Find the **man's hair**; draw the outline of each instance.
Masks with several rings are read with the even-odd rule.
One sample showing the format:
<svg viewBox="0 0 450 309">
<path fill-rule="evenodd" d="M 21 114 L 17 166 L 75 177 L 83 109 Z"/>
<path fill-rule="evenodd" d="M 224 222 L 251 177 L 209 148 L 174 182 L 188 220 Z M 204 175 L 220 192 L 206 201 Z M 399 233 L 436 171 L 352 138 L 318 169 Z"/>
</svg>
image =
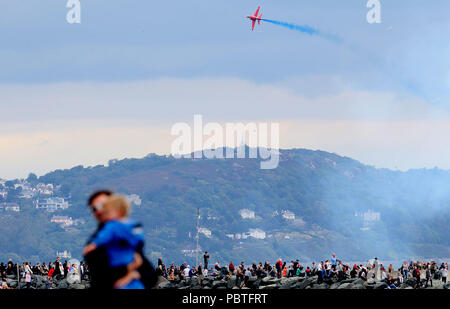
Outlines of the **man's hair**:
<svg viewBox="0 0 450 309">
<path fill-rule="evenodd" d="M 105 189 L 103 190 L 98 190 L 91 194 L 89 198 L 88 199 L 88 205 L 91 205 L 94 199 L 101 195 L 105 195 L 109 196 L 113 195 L 113 191 Z"/>
</svg>

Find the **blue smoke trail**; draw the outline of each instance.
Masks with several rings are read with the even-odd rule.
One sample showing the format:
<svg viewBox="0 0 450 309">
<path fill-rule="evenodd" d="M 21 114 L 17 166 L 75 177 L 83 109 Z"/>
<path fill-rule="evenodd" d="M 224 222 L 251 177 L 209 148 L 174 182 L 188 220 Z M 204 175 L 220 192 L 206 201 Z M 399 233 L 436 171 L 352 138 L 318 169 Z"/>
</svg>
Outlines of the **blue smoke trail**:
<svg viewBox="0 0 450 309">
<path fill-rule="evenodd" d="M 295 24 L 278 21 L 266 19 L 262 19 L 260 20 L 264 21 L 277 25 L 293 30 L 298 31 L 312 36 L 315 35 L 337 43 L 343 42 L 341 41 L 343 40 L 336 36 L 329 34 L 323 33 L 318 30 L 307 25 L 297 25 Z"/>
</svg>

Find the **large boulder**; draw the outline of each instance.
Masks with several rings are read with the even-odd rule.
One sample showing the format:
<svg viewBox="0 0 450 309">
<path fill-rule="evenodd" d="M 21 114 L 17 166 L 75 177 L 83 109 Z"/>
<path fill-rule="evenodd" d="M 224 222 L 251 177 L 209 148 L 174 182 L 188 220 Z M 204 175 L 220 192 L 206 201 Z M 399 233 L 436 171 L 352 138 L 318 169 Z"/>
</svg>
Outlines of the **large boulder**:
<svg viewBox="0 0 450 309">
<path fill-rule="evenodd" d="M 343 283 L 337 287 L 339 288 L 337 289 L 347 289 L 351 288 L 351 283 Z"/>
<path fill-rule="evenodd" d="M 404 284 L 408 284 L 407 285 L 412 287 L 416 284 L 417 280 L 413 278 L 409 278 L 406 280 L 404 280 Z"/>
<path fill-rule="evenodd" d="M 304 278 L 295 276 L 297 277 L 291 277 L 289 278 L 283 277 L 280 282 L 281 286 L 280 289 L 289 289 L 297 283 L 304 280 Z"/>
<path fill-rule="evenodd" d="M 298 282 L 292 286 L 292 288 L 299 289 L 304 289 L 312 284 L 317 281 L 317 277 L 315 276 L 311 277 L 308 277 L 303 280 Z"/>
<path fill-rule="evenodd" d="M 55 282 L 58 289 L 67 289 L 69 288 L 69 284 L 68 284 L 67 280 L 63 279 Z"/>
<path fill-rule="evenodd" d="M 387 284 L 384 282 L 379 282 L 375 284 L 374 289 L 385 289 L 387 288 Z"/>
<path fill-rule="evenodd" d="M 211 288 L 212 287 L 213 279 L 211 278 L 204 278 L 202 281 L 202 285 L 203 287 L 207 287 Z"/>
<path fill-rule="evenodd" d="M 354 281 L 353 280 L 353 285 L 362 285 L 367 281 L 361 278 L 359 278 L 357 279 Z"/>
<path fill-rule="evenodd" d="M 250 277 L 247 282 L 246 286 L 251 289 L 258 289 L 260 285 L 261 281 L 261 279 L 258 279 L 255 275 L 254 277 Z"/>
<path fill-rule="evenodd" d="M 445 289 L 450 289 L 450 282 L 448 282 L 442 287 Z"/>
<path fill-rule="evenodd" d="M 368 278 L 366 282 L 368 283 L 366 284 L 375 284 L 376 282 L 374 278 Z"/>
<path fill-rule="evenodd" d="M 312 287 L 312 289 L 328 289 L 329 287 L 330 286 L 325 283 L 321 283 L 323 284 L 314 284 Z"/>
<path fill-rule="evenodd" d="M 169 281 L 165 281 L 158 284 L 157 289 L 171 289 L 176 287 Z"/>
<path fill-rule="evenodd" d="M 190 277 L 189 284 L 189 286 L 193 287 L 197 287 L 201 284 L 199 284 L 199 280 L 198 277 L 194 276 L 192 277 Z"/>
<path fill-rule="evenodd" d="M 272 277 L 266 277 L 261 280 L 261 285 L 270 285 L 277 284 L 282 281 L 280 280 L 282 279 Z"/>
<path fill-rule="evenodd" d="M 237 279 L 235 275 L 232 275 L 227 281 L 227 287 L 228 289 L 232 289 L 235 285 L 236 287 L 236 281 Z"/>
<path fill-rule="evenodd" d="M 214 289 L 218 289 L 220 287 L 227 288 L 227 281 L 223 280 L 217 280 L 212 283 L 212 288 Z"/>
<path fill-rule="evenodd" d="M 16 288 L 17 286 L 17 280 L 12 279 L 8 278 L 7 277 L 6 282 L 9 287 Z"/>
<path fill-rule="evenodd" d="M 279 287 L 279 285 L 277 284 L 272 284 L 268 285 L 264 285 L 259 287 L 259 289 L 278 289 Z"/>
<path fill-rule="evenodd" d="M 334 283 L 332 284 L 331 284 L 329 288 L 332 289 L 337 289 L 340 285 L 340 283 Z"/>
</svg>

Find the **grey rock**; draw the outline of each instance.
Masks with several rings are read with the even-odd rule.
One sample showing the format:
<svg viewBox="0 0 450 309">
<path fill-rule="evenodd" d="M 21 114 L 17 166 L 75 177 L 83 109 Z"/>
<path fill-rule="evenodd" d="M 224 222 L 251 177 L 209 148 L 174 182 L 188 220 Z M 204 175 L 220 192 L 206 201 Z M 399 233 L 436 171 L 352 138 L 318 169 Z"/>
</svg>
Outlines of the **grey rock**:
<svg viewBox="0 0 450 309">
<path fill-rule="evenodd" d="M 340 285 L 339 285 L 338 289 L 347 289 L 351 288 L 351 283 L 344 283 Z"/>
<path fill-rule="evenodd" d="M 65 279 L 63 279 L 56 283 L 58 289 L 65 289 L 69 288 L 69 285 Z"/>
<path fill-rule="evenodd" d="M 278 278 L 266 277 L 261 280 L 261 285 L 271 285 L 279 283 L 282 280 Z"/>
<path fill-rule="evenodd" d="M 325 283 L 321 283 L 323 284 L 316 284 L 312 286 L 312 289 L 327 289 L 330 287 Z"/>
<path fill-rule="evenodd" d="M 445 289 L 450 289 L 450 282 L 448 282 L 442 287 Z"/>
<path fill-rule="evenodd" d="M 236 287 L 236 276 L 234 275 L 230 277 L 227 282 L 227 287 L 228 289 L 232 289 L 235 285 Z"/>
<path fill-rule="evenodd" d="M 202 286 L 211 288 L 212 286 L 213 280 L 209 279 L 210 278 L 206 278 L 202 280 Z"/>
<path fill-rule="evenodd" d="M 299 289 L 304 289 L 312 284 L 317 281 L 317 277 L 313 276 L 315 277 L 310 277 L 306 278 L 303 280 L 298 282 L 292 286 L 292 288 Z"/>
<path fill-rule="evenodd" d="M 247 287 L 249 287 L 251 289 L 258 289 L 260 285 L 261 281 L 261 279 L 259 279 L 256 277 L 250 277 L 247 283 Z"/>
<path fill-rule="evenodd" d="M 375 284 L 374 289 L 385 289 L 387 288 L 387 284 L 384 282 L 379 282 Z"/>
<path fill-rule="evenodd" d="M 194 276 L 190 278 L 189 285 L 192 286 L 197 286 L 199 285 L 198 278 L 199 277 Z"/>
<path fill-rule="evenodd" d="M 336 289 L 341 285 L 338 283 L 334 283 L 328 288 L 332 289 Z"/>
<path fill-rule="evenodd" d="M 361 285 L 365 283 L 367 281 L 363 280 L 365 279 L 359 278 L 354 281 L 353 282 L 354 285 Z"/>
<path fill-rule="evenodd" d="M 166 282 L 161 282 L 157 287 L 157 289 L 168 289 L 176 287 L 169 281 L 164 281 Z"/>
<path fill-rule="evenodd" d="M 272 284 L 268 285 L 260 286 L 259 289 L 278 289 L 279 287 L 279 285 L 277 284 Z"/>
<path fill-rule="evenodd" d="M 304 279 L 305 278 L 297 277 L 293 277 L 287 278 L 283 277 L 280 282 L 281 285 L 280 289 L 289 289 L 297 283 L 303 281 Z"/>
<path fill-rule="evenodd" d="M 218 280 L 213 282 L 212 287 L 213 289 L 222 287 L 225 288 L 227 287 L 227 281 L 223 280 Z"/>
</svg>

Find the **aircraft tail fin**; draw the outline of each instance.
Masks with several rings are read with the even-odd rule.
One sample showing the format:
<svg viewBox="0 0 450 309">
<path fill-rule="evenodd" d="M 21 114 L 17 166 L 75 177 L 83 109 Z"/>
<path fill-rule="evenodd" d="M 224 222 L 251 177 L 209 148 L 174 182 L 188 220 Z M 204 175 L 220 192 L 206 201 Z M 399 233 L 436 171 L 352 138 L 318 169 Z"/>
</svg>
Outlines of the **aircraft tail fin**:
<svg viewBox="0 0 450 309">
<path fill-rule="evenodd" d="M 260 25 L 260 23 L 262 16 L 262 12 L 261 15 L 259 17 L 258 21 L 258 25 Z"/>
</svg>

